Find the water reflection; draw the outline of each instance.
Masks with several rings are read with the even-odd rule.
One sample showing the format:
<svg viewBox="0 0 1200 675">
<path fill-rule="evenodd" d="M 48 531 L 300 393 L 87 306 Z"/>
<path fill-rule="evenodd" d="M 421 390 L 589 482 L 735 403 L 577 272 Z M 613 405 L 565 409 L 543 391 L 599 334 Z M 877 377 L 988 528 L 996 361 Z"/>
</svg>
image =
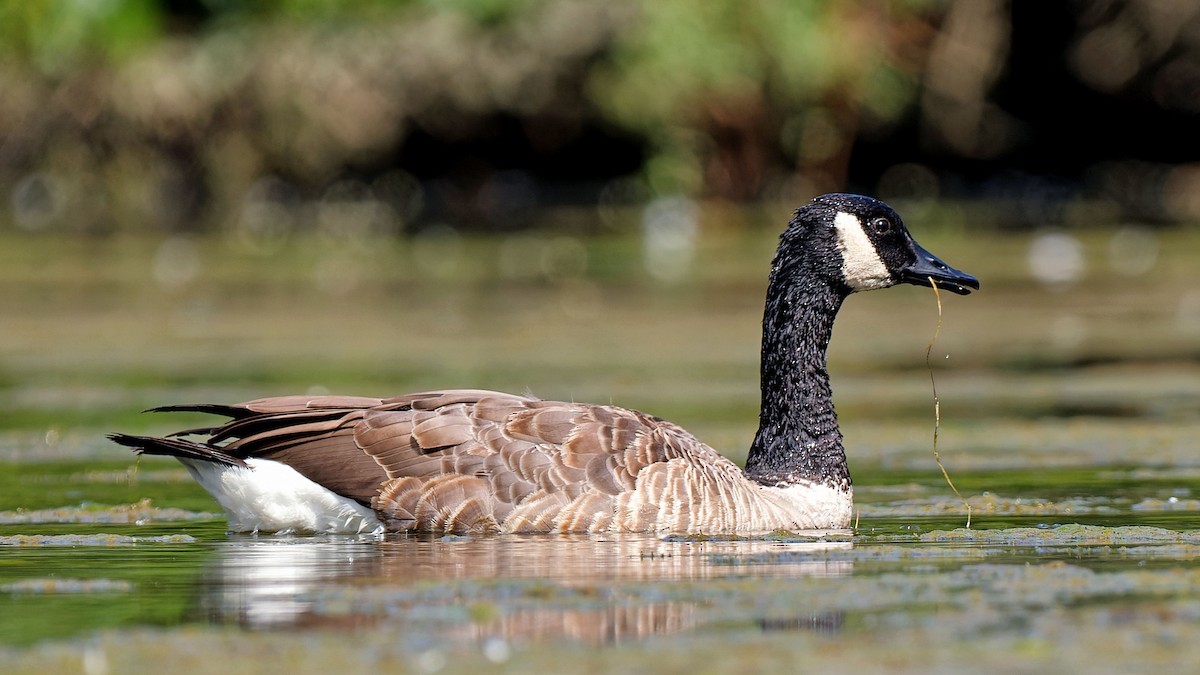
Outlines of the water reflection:
<svg viewBox="0 0 1200 675">
<path fill-rule="evenodd" d="M 605 536 L 353 539 L 349 538 L 233 538 L 218 545 L 218 554 L 200 584 L 199 611 L 206 620 L 257 629 L 363 627 L 386 622 L 407 633 L 435 632 L 438 638 L 526 640 L 571 639 L 594 644 L 613 643 L 690 630 L 703 622 L 704 608 L 694 592 L 682 592 L 673 582 L 730 579 L 849 575 L 853 562 L 828 559 L 827 552 L 850 549 L 850 542 L 666 541 L 648 536 Z M 787 630 L 837 630 L 841 617 L 806 614 L 787 621 Z M 764 564 L 762 554 L 785 552 L 784 562 Z M 777 621 L 762 630 L 782 630 Z"/>
</svg>

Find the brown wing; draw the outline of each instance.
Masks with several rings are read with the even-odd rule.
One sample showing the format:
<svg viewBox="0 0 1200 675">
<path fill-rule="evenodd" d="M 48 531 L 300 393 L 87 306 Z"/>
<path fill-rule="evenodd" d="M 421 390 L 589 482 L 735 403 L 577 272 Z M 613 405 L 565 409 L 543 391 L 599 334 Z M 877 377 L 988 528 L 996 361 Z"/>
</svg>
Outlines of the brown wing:
<svg viewBox="0 0 1200 675">
<path fill-rule="evenodd" d="M 425 398 L 399 409 L 368 411 L 355 435 L 362 448 L 379 462 L 391 478 L 372 505 L 392 529 L 463 531 L 501 529 L 507 531 L 582 531 L 602 529 L 612 520 L 616 495 L 633 490 L 637 476 L 646 466 L 684 455 L 680 447 L 700 443 L 676 426 L 633 411 L 612 407 L 546 401 L 492 392 L 442 392 L 438 398 Z"/>
<path fill-rule="evenodd" d="M 387 399 L 348 397 L 290 397 L 263 399 L 232 407 L 234 420 L 212 431 L 210 443 L 223 444 L 222 451 L 236 457 L 264 457 L 287 463 L 309 478 L 339 493 L 372 506 L 390 529 L 434 531 L 594 531 L 609 527 L 619 504 L 625 505 L 639 475 L 646 467 L 673 460 L 691 465 L 708 462 L 720 456 L 677 426 L 639 412 L 614 407 L 555 402 L 481 390 L 451 390 L 419 393 Z"/>
</svg>

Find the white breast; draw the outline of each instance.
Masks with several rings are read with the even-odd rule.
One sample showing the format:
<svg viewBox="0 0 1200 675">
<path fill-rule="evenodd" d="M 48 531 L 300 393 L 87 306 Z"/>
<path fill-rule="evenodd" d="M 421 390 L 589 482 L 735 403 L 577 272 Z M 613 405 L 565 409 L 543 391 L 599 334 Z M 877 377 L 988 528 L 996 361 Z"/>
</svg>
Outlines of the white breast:
<svg viewBox="0 0 1200 675">
<path fill-rule="evenodd" d="M 842 489 L 820 484 L 798 484 L 785 487 L 761 487 L 764 499 L 776 505 L 778 517 L 790 518 L 793 524 L 782 529 L 842 529 L 850 527 L 853 507 L 853 490 L 849 487 Z"/>
<path fill-rule="evenodd" d="M 382 533 L 384 528 L 372 510 L 355 501 L 339 495 L 310 480 L 289 466 L 275 461 L 256 458 L 246 459 L 249 469 L 240 467 L 180 458 L 182 462 L 198 483 L 214 497 L 228 513 L 230 530 L 237 532 L 273 532 Z"/>
</svg>

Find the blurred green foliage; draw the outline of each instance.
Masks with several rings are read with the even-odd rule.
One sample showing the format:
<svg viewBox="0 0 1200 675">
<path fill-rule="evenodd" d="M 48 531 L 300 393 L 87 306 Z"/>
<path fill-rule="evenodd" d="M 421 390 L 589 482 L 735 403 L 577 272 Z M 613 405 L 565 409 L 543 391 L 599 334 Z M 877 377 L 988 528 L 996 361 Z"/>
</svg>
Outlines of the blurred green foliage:
<svg viewBox="0 0 1200 675">
<path fill-rule="evenodd" d="M 161 38 L 165 24 L 163 3 L 153 0 L 100 0 L 92 2 L 77 0 L 32 0 L 27 2 L 15 1 L 0 3 L 0 55 L 25 62 L 46 75 L 61 75 L 72 69 L 96 65 L 95 60 L 117 61 Z"/>
<path fill-rule="evenodd" d="M 774 164 L 810 168 L 835 158 L 844 159 L 860 122 L 876 126 L 893 121 L 911 100 L 918 84 L 915 63 L 905 63 L 895 48 L 895 33 L 921 3 L 866 4 L 815 0 L 796 2 L 765 0 L 696 3 L 683 0 L 644 3 L 639 22 L 616 38 L 611 59 L 599 66 L 593 84 L 594 99 L 609 118 L 648 137 L 656 151 L 646 169 L 653 191 L 697 193 L 714 185 L 729 185 L 734 197 L 752 197 L 761 189 L 764 177 L 753 173 Z M 782 150 L 783 162 L 766 161 L 760 156 Z"/>
<path fill-rule="evenodd" d="M 1192 125 L 1200 14 L 1188 0 L 1121 0 L 1101 6 L 946 2 L 922 0 L 354 0 L 332 4 L 315 0 L 35 0 L 0 3 L 0 189 L 8 199 L 0 227 L 78 232 L 320 229 L 332 206 L 382 233 L 446 223 L 479 229 L 521 227 L 530 209 L 547 204 L 622 204 L 675 194 L 724 200 L 803 200 L 816 193 L 855 187 L 891 198 L 937 199 L 955 186 L 1013 202 L 1031 201 L 1011 219 L 1030 224 L 1088 222 L 1077 214 L 1099 211 L 1172 222 L 1200 218 Z M 1077 119 L 1128 114 L 1124 131 L 1099 140 L 1083 131 Z"/>
<path fill-rule="evenodd" d="M 252 204 L 294 204 L 289 185 L 302 200 L 317 199 L 345 176 L 428 169 L 394 163 L 415 133 L 445 147 L 488 141 L 498 118 L 519 118 L 528 147 L 552 154 L 591 128 L 617 128 L 645 150 L 643 176 L 651 194 L 685 193 L 746 199 L 777 191 L 796 175 L 806 181 L 801 189 L 837 187 L 843 180 L 850 144 L 860 130 L 890 123 L 913 98 L 920 49 L 903 34 L 926 8 L 919 2 L 874 3 L 770 0 L 567 2 L 548 0 L 430 0 L 422 2 L 275 0 L 271 2 L 109 0 L 93 2 L 13 2 L 0 6 L 0 137 L 8 139 L 0 160 L 0 184 L 12 197 L 12 217 L 22 229 L 73 230 L 239 228 Z M 442 169 L 458 189 L 447 201 L 485 204 L 490 172 L 505 169 L 503 155 L 481 173 L 470 161 Z M 411 208 L 392 202 L 386 229 L 404 227 Z M 282 227 L 300 226 L 314 218 L 292 212 Z"/>
</svg>

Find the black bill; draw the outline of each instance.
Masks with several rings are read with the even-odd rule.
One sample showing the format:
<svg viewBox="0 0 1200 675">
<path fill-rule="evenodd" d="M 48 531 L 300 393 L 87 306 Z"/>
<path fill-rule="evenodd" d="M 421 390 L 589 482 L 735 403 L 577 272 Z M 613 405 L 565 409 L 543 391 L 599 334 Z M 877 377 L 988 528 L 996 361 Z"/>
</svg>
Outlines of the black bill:
<svg viewBox="0 0 1200 675">
<path fill-rule="evenodd" d="M 900 282 L 917 285 L 932 286 L 931 279 L 937 283 L 938 288 L 948 290 L 956 294 L 965 295 L 980 287 L 977 279 L 973 276 L 952 268 L 930 253 L 914 241 L 912 243 L 917 259 L 900 273 Z"/>
</svg>

